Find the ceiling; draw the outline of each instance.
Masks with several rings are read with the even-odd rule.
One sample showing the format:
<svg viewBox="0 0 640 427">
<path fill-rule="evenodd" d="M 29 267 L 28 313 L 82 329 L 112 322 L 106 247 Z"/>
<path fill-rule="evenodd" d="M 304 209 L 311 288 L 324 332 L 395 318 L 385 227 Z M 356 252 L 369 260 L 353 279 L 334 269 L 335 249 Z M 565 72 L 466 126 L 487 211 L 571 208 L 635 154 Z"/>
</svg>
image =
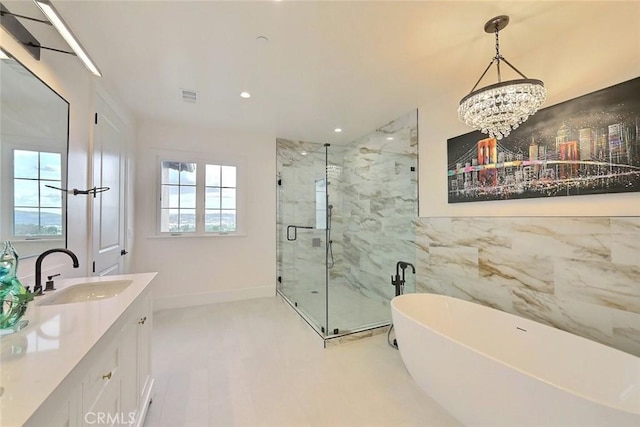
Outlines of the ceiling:
<svg viewBox="0 0 640 427">
<path fill-rule="evenodd" d="M 495 53 L 494 36 L 483 31 L 484 23 L 496 15 L 510 15 L 510 25 L 500 33 L 500 52 L 526 76 L 543 80 L 549 92 L 548 105 L 640 75 L 640 2 L 476 1 L 219 1 L 52 1 L 102 71 L 101 84 L 132 111 L 136 118 L 223 129 L 267 133 L 284 138 L 337 143 L 350 141 L 418 107 L 421 114 L 445 114 L 448 120 L 456 119 L 457 101 L 469 92 Z M 43 45 L 66 48 L 64 42 L 50 27 L 29 25 Z M 28 10 L 31 15 L 42 16 L 30 1 L 3 1 L 10 10 Z M 197 104 L 182 102 L 181 89 L 196 90 L 199 98 Z M 497 82 L 494 70 L 481 85 Z M 248 90 L 253 97 L 243 100 L 238 94 Z M 340 135 L 333 131 L 337 126 L 344 130 Z M 42 56 L 59 54 L 44 51 Z"/>
</svg>

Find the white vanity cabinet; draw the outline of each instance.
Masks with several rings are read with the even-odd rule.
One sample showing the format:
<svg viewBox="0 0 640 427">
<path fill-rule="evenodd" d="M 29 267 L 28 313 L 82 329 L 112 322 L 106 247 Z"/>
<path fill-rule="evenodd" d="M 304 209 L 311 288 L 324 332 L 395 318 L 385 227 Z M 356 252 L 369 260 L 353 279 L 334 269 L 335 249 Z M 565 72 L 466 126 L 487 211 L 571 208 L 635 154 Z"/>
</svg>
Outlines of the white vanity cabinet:
<svg viewBox="0 0 640 427">
<path fill-rule="evenodd" d="M 79 405 L 81 401 L 81 386 L 79 383 L 75 388 L 71 387 L 60 387 L 59 392 L 63 395 L 56 399 L 48 399 L 33 416 L 29 420 L 25 426 L 69 427 L 74 427 L 79 426 L 79 418 L 80 410 Z"/>
<path fill-rule="evenodd" d="M 131 419 L 135 419 L 139 426 L 146 415 L 151 396 L 153 381 L 151 374 L 151 348 L 150 344 L 151 338 L 152 314 L 150 297 L 148 295 L 137 305 L 123 326 L 120 338 L 121 381 L 120 382 L 121 412 Z"/>
<path fill-rule="evenodd" d="M 82 382 L 82 397 L 81 424 L 89 424 L 103 414 L 114 414 L 120 411 L 119 385 L 121 378 L 121 365 L 120 354 L 123 349 L 115 339 L 103 342 L 99 342 L 87 357 L 91 359 Z"/>
<path fill-rule="evenodd" d="M 153 383 L 151 372 L 151 337 L 152 315 L 151 296 L 148 290 L 142 292 L 113 324 L 70 373 L 29 419 L 25 425 L 29 427 L 82 426 L 96 425 L 115 426 L 142 426 L 150 402 Z M 55 369 L 55 366 L 42 369 Z"/>
</svg>

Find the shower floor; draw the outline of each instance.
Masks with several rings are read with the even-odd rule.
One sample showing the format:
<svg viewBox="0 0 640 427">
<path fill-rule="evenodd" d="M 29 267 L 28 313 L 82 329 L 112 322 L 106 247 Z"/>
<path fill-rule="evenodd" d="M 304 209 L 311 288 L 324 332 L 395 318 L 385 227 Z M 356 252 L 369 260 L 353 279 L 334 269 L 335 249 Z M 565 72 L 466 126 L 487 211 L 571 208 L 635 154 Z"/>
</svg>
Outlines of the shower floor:
<svg viewBox="0 0 640 427">
<path fill-rule="evenodd" d="M 391 315 L 389 303 L 374 300 L 355 291 L 344 285 L 330 284 L 329 297 L 328 329 L 329 335 L 333 334 L 334 329 L 338 329 L 339 334 L 360 330 L 367 327 L 390 323 Z M 301 311 L 314 323 L 314 327 L 318 329 L 326 323 L 325 316 L 326 308 L 324 288 L 320 289 L 299 285 L 295 286 L 289 286 L 280 291 L 292 303 L 297 303 L 297 309 Z"/>
</svg>

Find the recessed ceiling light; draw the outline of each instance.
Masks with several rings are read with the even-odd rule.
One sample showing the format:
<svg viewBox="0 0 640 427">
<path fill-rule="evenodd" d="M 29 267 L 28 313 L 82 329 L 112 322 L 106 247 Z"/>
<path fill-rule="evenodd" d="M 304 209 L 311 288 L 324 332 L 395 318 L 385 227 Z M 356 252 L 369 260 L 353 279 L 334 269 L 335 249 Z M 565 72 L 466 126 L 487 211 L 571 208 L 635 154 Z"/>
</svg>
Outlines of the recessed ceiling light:
<svg viewBox="0 0 640 427">
<path fill-rule="evenodd" d="M 392 140 L 395 138 L 393 137 L 387 137 L 387 140 Z"/>
<path fill-rule="evenodd" d="M 336 128 L 335 127 L 334 132 L 338 133 L 342 132 L 342 129 L 340 128 Z"/>
<path fill-rule="evenodd" d="M 257 42 L 259 42 L 261 44 L 266 44 L 270 41 L 269 40 L 266 36 L 259 36 L 257 37 L 256 38 Z"/>
<path fill-rule="evenodd" d="M 302 151 L 300 154 L 304 156 L 308 155 L 307 154 L 307 152 L 306 151 Z"/>
<path fill-rule="evenodd" d="M 251 97 L 251 94 L 248 92 L 245 91 L 241 92 L 240 96 L 245 99 L 247 99 Z"/>
</svg>

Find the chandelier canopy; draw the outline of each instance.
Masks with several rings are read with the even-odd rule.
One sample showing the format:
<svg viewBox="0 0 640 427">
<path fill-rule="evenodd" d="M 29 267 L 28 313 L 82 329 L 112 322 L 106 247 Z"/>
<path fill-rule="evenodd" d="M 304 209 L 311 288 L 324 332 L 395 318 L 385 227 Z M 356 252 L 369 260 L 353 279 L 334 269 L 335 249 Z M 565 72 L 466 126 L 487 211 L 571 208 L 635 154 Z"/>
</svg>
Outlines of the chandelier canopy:
<svg viewBox="0 0 640 427">
<path fill-rule="evenodd" d="M 462 122 L 499 140 L 509 135 L 511 131 L 515 129 L 537 111 L 546 99 L 546 90 L 542 81 L 528 78 L 518 70 L 499 53 L 499 31 L 507 26 L 510 17 L 502 15 L 489 20 L 485 25 L 485 32 L 490 33 L 495 32 L 496 44 L 496 54 L 491 61 L 468 95 L 461 99 L 457 114 Z M 493 64 L 497 65 L 498 83 L 476 90 L 479 83 Z M 500 65 L 501 60 L 523 78 L 501 82 Z"/>
</svg>

